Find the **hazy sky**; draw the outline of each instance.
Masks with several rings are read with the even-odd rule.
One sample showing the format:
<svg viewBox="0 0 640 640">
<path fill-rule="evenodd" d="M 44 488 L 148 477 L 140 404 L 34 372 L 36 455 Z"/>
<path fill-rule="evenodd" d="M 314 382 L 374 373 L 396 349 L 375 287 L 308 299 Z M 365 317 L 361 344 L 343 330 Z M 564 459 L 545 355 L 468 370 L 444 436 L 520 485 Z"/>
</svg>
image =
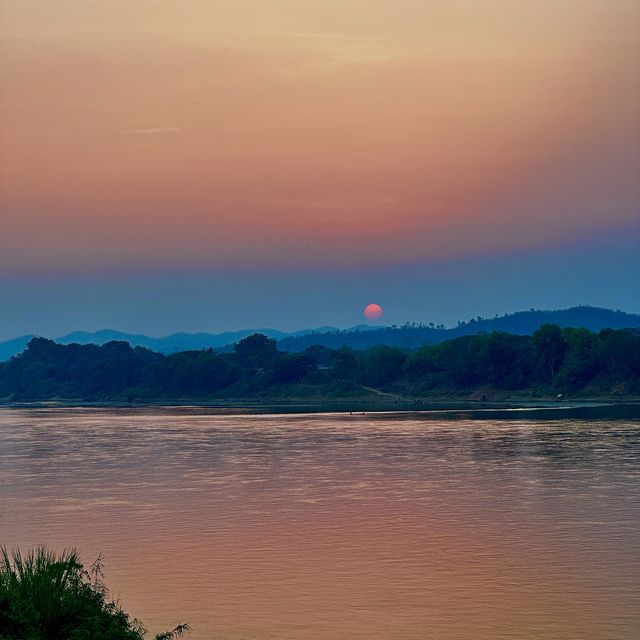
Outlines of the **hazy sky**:
<svg viewBox="0 0 640 640">
<path fill-rule="evenodd" d="M 583 302 L 639 311 L 640 161 L 640 3 L 633 0 L 59 0 L 0 0 L 0 145 L 0 338 L 35 331 L 43 334 L 106 326 L 157 332 L 264 325 L 292 328 L 298 325 L 356 323 L 366 302 L 381 302 L 388 321 L 451 319 L 482 313 Z"/>
</svg>

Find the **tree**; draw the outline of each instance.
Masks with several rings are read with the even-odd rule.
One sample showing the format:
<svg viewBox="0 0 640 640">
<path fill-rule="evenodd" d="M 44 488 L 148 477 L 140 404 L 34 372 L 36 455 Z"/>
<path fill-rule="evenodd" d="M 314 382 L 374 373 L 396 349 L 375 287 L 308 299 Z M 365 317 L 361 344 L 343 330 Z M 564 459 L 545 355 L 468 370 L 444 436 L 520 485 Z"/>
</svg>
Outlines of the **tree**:
<svg viewBox="0 0 640 640">
<path fill-rule="evenodd" d="M 334 351 L 329 360 L 329 365 L 332 373 L 335 378 L 343 380 L 353 380 L 357 371 L 357 360 L 352 349 L 349 347 L 344 347 L 341 349 Z"/>
<path fill-rule="evenodd" d="M 567 349 L 567 345 L 563 336 L 562 330 L 558 325 L 552 324 L 544 324 L 535 331 L 531 339 L 535 357 L 537 358 L 542 374 L 551 380 L 562 364 Z"/>
<path fill-rule="evenodd" d="M 589 381 L 597 373 L 596 356 L 596 346 L 598 342 L 598 336 L 587 329 L 581 328 L 577 329 L 567 328 L 562 332 L 567 346 L 567 351 L 559 374 L 563 382 L 570 388 L 579 388 Z"/>
<path fill-rule="evenodd" d="M 400 349 L 394 348 L 384 345 L 371 348 L 364 352 L 362 359 L 362 380 L 365 385 L 378 387 L 383 387 L 390 384 L 395 381 L 400 377 L 406 357 Z"/>
<path fill-rule="evenodd" d="M 488 381 L 499 388 L 512 389 L 524 386 L 527 366 L 529 343 L 528 337 L 499 332 L 494 332 L 485 339 L 486 369 L 488 373 Z"/>
<path fill-rule="evenodd" d="M 640 373 L 640 330 L 624 329 L 619 331 L 609 330 L 604 330 L 600 332 L 600 342 L 598 355 L 604 370 L 610 373 L 617 373 L 626 376 Z"/>
<path fill-rule="evenodd" d="M 270 363 L 278 354 L 276 340 L 268 338 L 265 334 L 255 333 L 239 341 L 234 348 L 235 352 L 240 359 L 248 364 L 258 367 L 262 367 Z"/>
<path fill-rule="evenodd" d="M 305 376 L 310 369 L 315 368 L 315 364 L 313 360 L 310 356 L 302 354 L 286 354 L 276 362 L 275 366 L 269 381 L 275 384 L 290 384 L 300 382 Z"/>
</svg>

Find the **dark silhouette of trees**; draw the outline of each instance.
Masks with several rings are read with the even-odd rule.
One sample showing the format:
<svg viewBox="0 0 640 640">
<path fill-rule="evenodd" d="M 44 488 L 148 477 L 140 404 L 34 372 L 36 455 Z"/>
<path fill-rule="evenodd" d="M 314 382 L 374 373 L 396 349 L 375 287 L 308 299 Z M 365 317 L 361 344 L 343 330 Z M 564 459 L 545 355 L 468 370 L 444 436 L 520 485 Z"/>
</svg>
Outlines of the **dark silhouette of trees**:
<svg viewBox="0 0 640 640">
<path fill-rule="evenodd" d="M 558 325 L 548 324 L 544 324 L 534 332 L 531 339 L 535 358 L 541 371 L 543 376 L 548 374 L 548 380 L 553 377 L 561 365 L 567 349 L 567 345 L 562 330 Z"/>
<path fill-rule="evenodd" d="M 364 385 L 372 387 L 385 387 L 397 380 L 401 375 L 406 356 L 400 349 L 391 347 L 384 345 L 379 345 L 363 352 L 360 359 L 360 372 L 359 379 Z"/>
<path fill-rule="evenodd" d="M 351 348 L 347 347 L 343 347 L 343 348 L 333 351 L 329 361 L 331 371 L 334 377 L 338 379 L 355 379 L 358 369 L 358 362 L 356 356 Z"/>
<path fill-rule="evenodd" d="M 234 350 L 240 360 L 246 364 L 253 366 L 260 367 L 268 365 L 276 358 L 278 353 L 276 341 L 263 334 L 257 333 L 249 336 L 239 341 L 235 346 Z"/>
<path fill-rule="evenodd" d="M 362 386 L 414 396 L 438 393 L 465 393 L 483 387 L 512 391 L 526 390 L 532 393 L 640 393 L 640 330 L 627 329 L 592 332 L 586 329 L 561 328 L 556 325 L 542 325 L 531 337 L 500 332 L 463 336 L 436 344 L 428 344 L 414 350 L 379 344 L 367 349 L 312 347 L 300 354 L 277 351 L 275 340 L 257 333 L 240 341 L 232 352 L 188 351 L 166 356 L 120 341 L 114 341 L 101 345 L 60 345 L 42 338 L 33 338 L 23 353 L 0 365 L 0 399 L 15 400 L 63 399 L 89 401 L 113 400 L 122 401 L 189 398 L 236 398 L 330 394 L 338 395 Z"/>
</svg>

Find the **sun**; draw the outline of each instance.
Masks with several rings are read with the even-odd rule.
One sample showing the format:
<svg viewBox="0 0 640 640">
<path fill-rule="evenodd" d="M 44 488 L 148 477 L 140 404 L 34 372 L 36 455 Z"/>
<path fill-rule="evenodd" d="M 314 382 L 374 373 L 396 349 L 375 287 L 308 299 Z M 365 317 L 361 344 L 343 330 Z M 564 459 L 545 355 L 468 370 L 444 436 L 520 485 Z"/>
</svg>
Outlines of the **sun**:
<svg viewBox="0 0 640 640">
<path fill-rule="evenodd" d="M 364 309 L 364 313 L 365 317 L 369 320 L 375 320 L 381 317 L 383 313 L 383 310 L 381 306 L 375 303 L 369 303 Z"/>
</svg>

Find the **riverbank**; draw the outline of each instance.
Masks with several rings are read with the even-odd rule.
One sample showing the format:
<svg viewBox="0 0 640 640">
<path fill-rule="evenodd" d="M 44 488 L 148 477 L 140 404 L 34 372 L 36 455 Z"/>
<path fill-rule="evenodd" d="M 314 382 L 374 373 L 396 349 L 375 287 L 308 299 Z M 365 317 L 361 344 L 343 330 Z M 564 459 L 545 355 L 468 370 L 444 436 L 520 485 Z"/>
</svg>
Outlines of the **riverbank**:
<svg viewBox="0 0 640 640">
<path fill-rule="evenodd" d="M 162 413 L 228 415 L 295 414 L 333 414 L 356 418 L 360 416 L 387 416 L 391 414 L 442 417 L 455 419 L 476 417 L 480 418 L 575 417 L 590 418 L 611 417 L 630 419 L 640 419 L 640 398 L 626 399 L 552 399 L 488 401 L 478 401 L 440 397 L 407 401 L 372 401 L 368 399 L 348 399 L 313 402 L 303 399 L 272 400 L 238 399 L 231 401 L 194 402 L 189 400 L 146 403 L 136 402 L 88 402 L 53 400 L 47 401 L 0 403 L 0 408 L 19 410 L 112 410 L 138 413 L 152 411 Z"/>
</svg>

